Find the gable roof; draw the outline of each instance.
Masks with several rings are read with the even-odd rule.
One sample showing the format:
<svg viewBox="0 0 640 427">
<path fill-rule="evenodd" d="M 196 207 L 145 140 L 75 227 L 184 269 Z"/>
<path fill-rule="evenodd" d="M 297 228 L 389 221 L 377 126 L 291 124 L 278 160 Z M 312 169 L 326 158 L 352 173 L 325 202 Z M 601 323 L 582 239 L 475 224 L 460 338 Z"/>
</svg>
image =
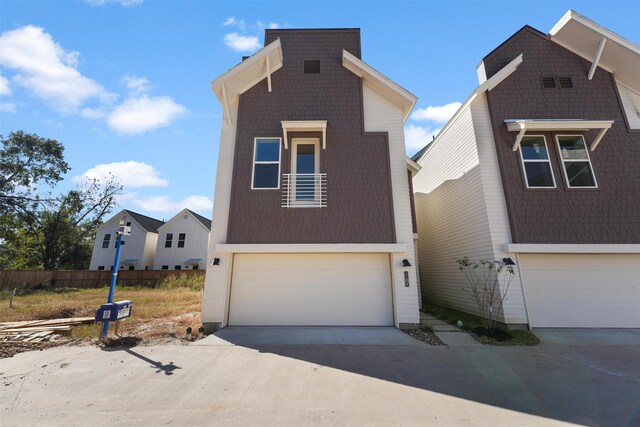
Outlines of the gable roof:
<svg viewBox="0 0 640 427">
<path fill-rule="evenodd" d="M 636 91 L 640 91 L 640 47 L 572 10 L 569 10 L 549 32 L 551 40 L 571 51 L 592 63 L 592 68 L 588 74 L 591 79 L 596 65 L 612 73 L 617 80 Z"/>
<path fill-rule="evenodd" d="M 199 221 L 209 230 L 211 230 L 211 226 L 212 222 L 211 220 L 188 209 L 184 209 L 187 211 L 191 214 Z"/>
<path fill-rule="evenodd" d="M 343 50 L 342 60 L 343 66 L 368 83 L 379 93 L 389 100 L 403 109 L 403 121 L 406 121 L 418 99 L 417 97 L 352 54 L 345 50 Z"/>
<path fill-rule="evenodd" d="M 152 218 L 126 209 L 122 211 L 125 212 L 141 226 L 145 231 L 149 232 L 158 233 L 158 228 L 164 224 L 164 222 L 160 220 Z"/>
</svg>

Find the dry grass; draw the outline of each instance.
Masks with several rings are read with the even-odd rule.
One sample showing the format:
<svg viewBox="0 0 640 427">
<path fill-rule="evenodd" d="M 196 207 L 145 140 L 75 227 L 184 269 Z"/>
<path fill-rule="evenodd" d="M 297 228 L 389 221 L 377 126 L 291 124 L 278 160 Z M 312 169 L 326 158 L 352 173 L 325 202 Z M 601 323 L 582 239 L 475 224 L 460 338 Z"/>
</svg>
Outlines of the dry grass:
<svg viewBox="0 0 640 427">
<path fill-rule="evenodd" d="M 200 325 L 201 291 L 190 287 L 172 287 L 151 289 L 147 288 L 129 288 L 125 287 L 116 289 L 115 300 L 133 300 L 133 308 L 131 317 L 121 321 L 117 331 L 122 335 L 131 334 L 147 340 L 164 338 L 183 335 L 188 325 L 196 331 Z M 79 290 L 61 293 L 41 292 L 28 295 L 16 296 L 11 309 L 8 298 L 4 295 L 0 298 L 0 322 L 71 317 L 93 317 L 97 308 L 106 302 L 108 292 L 106 288 Z M 93 324 L 74 328 L 71 336 L 82 339 L 99 337 L 101 324 Z"/>
</svg>

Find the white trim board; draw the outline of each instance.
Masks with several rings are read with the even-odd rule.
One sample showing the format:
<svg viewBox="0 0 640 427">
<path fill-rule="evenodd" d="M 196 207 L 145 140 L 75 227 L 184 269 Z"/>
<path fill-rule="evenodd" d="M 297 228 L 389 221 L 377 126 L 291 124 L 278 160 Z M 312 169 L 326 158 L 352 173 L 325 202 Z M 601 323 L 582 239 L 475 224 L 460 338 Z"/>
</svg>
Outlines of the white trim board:
<svg viewBox="0 0 640 427">
<path fill-rule="evenodd" d="M 407 251 L 407 244 L 216 244 L 215 248 L 215 252 L 220 253 L 402 253 Z"/>
<path fill-rule="evenodd" d="M 542 253 L 591 254 L 629 254 L 640 253 L 640 244 L 512 244 L 505 245 L 506 252 L 519 253 Z"/>
</svg>

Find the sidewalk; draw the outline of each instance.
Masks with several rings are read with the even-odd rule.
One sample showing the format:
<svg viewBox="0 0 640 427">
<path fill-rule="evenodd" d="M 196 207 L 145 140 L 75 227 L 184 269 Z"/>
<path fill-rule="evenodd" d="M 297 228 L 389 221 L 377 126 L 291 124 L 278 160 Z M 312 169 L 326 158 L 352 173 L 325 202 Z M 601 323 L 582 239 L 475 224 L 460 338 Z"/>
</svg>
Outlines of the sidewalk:
<svg viewBox="0 0 640 427">
<path fill-rule="evenodd" d="M 452 346 L 483 346 L 481 344 L 466 332 L 455 326 L 447 323 L 428 314 L 420 313 L 420 324 L 428 326 L 432 328 L 436 336 L 442 340 L 446 344 Z"/>
</svg>

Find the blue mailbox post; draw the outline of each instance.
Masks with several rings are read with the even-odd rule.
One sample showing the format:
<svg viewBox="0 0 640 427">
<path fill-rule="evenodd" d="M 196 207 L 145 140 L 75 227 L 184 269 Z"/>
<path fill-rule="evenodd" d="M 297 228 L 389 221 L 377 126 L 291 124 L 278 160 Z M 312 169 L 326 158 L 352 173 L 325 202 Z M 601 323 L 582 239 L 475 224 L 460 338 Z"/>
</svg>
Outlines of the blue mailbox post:
<svg viewBox="0 0 640 427">
<path fill-rule="evenodd" d="M 129 222 L 120 221 L 119 226 L 116 232 L 117 236 L 115 257 L 109 291 L 107 304 L 103 304 L 96 312 L 96 321 L 102 321 L 103 325 L 101 337 L 106 337 L 108 332 L 109 325 L 109 321 L 115 321 L 131 316 L 132 301 L 122 301 L 114 303 L 113 301 L 117 279 L 120 259 L 120 253 L 122 242 L 122 235 L 131 235 L 131 223 Z"/>
</svg>

